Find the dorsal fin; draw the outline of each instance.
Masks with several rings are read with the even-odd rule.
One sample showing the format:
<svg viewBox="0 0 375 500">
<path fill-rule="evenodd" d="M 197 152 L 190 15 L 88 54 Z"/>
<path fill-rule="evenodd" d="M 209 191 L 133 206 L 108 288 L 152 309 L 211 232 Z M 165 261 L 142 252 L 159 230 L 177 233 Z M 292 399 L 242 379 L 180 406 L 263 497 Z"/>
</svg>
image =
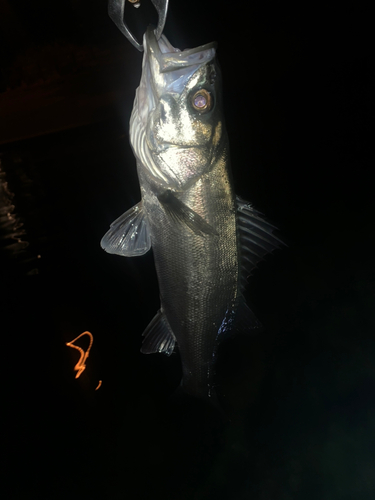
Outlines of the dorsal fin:
<svg viewBox="0 0 375 500">
<path fill-rule="evenodd" d="M 145 354 L 158 353 L 166 353 L 168 356 L 172 354 L 176 340 L 168 321 L 163 312 L 159 310 L 145 330 L 143 334 L 144 338 L 143 343 L 140 351 Z"/>
<path fill-rule="evenodd" d="M 101 246 L 106 252 L 128 257 L 139 256 L 145 254 L 151 247 L 151 240 L 147 221 L 141 200 L 140 202 L 127 211 L 112 223 L 109 230 L 104 236 L 101 241 Z"/>
<path fill-rule="evenodd" d="M 239 231 L 241 262 L 241 286 L 245 287 L 247 279 L 260 261 L 264 260 L 264 256 L 269 253 L 285 244 L 273 233 L 277 231 L 277 228 L 265 220 L 262 214 L 253 208 L 251 204 L 237 196 L 236 198 L 237 210 L 237 218 Z"/>
</svg>

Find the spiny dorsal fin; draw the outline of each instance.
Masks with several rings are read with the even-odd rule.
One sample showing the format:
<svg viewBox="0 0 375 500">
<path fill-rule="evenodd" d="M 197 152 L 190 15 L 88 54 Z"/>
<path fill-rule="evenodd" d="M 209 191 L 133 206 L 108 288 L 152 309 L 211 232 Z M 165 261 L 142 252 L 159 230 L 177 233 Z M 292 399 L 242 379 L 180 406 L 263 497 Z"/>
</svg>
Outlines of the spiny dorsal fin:
<svg viewBox="0 0 375 500">
<path fill-rule="evenodd" d="M 197 234 L 202 235 L 206 234 L 217 235 L 217 233 L 214 228 L 210 225 L 198 214 L 180 200 L 169 190 L 158 196 L 160 202 L 170 217 L 177 223 L 186 225 Z"/>
<path fill-rule="evenodd" d="M 101 241 L 101 247 L 107 252 L 111 254 L 115 254 L 128 257 L 139 256 L 145 254 L 151 247 L 151 241 L 146 217 L 143 209 L 142 200 L 140 202 L 127 211 L 112 223 L 109 230 L 104 236 Z"/>
<path fill-rule="evenodd" d="M 163 312 L 159 310 L 145 330 L 143 334 L 144 338 L 143 343 L 140 351 L 145 354 L 158 353 L 166 353 L 168 356 L 172 354 L 176 340 L 171 328 Z"/>
<path fill-rule="evenodd" d="M 265 220 L 260 212 L 254 209 L 251 204 L 237 196 L 236 198 L 237 210 L 237 217 L 240 241 L 242 286 L 246 285 L 246 279 L 252 272 L 259 262 L 259 261 L 264 260 L 264 256 L 272 251 L 285 245 L 273 232 L 277 232 L 277 228 Z"/>
</svg>

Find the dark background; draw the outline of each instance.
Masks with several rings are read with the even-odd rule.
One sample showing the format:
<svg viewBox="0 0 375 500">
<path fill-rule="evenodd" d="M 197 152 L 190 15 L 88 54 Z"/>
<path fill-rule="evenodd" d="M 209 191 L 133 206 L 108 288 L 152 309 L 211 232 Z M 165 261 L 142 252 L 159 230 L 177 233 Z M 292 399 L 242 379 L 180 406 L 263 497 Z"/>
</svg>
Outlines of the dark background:
<svg viewBox="0 0 375 500">
<path fill-rule="evenodd" d="M 18 231 L 2 222 L 1 257 L 3 392 L 2 403 L 5 476 L 10 482 L 7 498 L 80 499 L 84 498 L 280 500 L 309 499 L 373 499 L 375 494 L 375 319 L 374 204 L 373 199 L 374 61 L 370 12 L 357 3 L 347 7 L 341 3 L 227 2 L 171 0 L 165 32 L 171 43 L 181 49 L 216 40 L 224 81 L 225 112 L 236 192 L 250 201 L 278 227 L 289 246 L 262 262 L 249 284 L 248 300 L 265 328 L 257 337 L 239 336 L 222 345 L 217 372 L 223 407 L 230 420 L 224 423 L 206 404 L 172 397 L 180 379 L 179 357 L 140 355 L 141 334 L 160 306 L 152 254 L 129 260 L 103 253 L 98 243 L 112 221 L 140 199 L 135 163 L 128 141 L 128 123 L 141 68 L 141 56 L 108 19 L 106 0 L 58 2 L 0 1 L 1 88 L 0 99 L 1 210 L 11 213 Z M 77 380 L 73 369 L 79 355 L 65 344 L 87 329 L 95 339 L 84 372 Z M 149 17 L 145 1 L 139 10 L 127 5 L 125 13 L 137 33 L 142 33 Z"/>
</svg>

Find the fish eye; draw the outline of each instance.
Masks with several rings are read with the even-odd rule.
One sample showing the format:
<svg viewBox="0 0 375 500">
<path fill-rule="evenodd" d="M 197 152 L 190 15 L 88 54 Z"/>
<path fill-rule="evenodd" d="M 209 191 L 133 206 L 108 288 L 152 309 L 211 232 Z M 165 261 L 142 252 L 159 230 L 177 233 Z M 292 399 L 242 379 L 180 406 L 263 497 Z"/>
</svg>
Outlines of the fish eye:
<svg viewBox="0 0 375 500">
<path fill-rule="evenodd" d="M 191 101 L 192 105 L 194 109 L 201 112 L 205 112 L 209 111 L 212 107 L 213 101 L 211 94 L 206 90 L 204 89 L 200 89 L 193 94 Z"/>
</svg>

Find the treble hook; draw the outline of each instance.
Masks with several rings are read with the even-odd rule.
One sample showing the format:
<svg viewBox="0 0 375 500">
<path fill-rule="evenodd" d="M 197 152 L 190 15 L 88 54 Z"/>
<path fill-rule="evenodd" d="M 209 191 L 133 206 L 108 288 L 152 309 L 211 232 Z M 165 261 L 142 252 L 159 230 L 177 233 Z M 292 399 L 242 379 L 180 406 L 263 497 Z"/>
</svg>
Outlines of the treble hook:
<svg viewBox="0 0 375 500">
<path fill-rule="evenodd" d="M 124 20 L 124 13 L 126 0 L 109 0 L 108 9 L 109 16 L 120 30 L 139 51 L 143 52 L 143 45 L 139 44 L 129 29 Z M 157 40 L 160 38 L 166 21 L 169 0 L 151 0 L 158 14 L 158 24 L 154 32 Z M 133 0 L 130 0 L 135 6 L 140 4 Z"/>
</svg>

